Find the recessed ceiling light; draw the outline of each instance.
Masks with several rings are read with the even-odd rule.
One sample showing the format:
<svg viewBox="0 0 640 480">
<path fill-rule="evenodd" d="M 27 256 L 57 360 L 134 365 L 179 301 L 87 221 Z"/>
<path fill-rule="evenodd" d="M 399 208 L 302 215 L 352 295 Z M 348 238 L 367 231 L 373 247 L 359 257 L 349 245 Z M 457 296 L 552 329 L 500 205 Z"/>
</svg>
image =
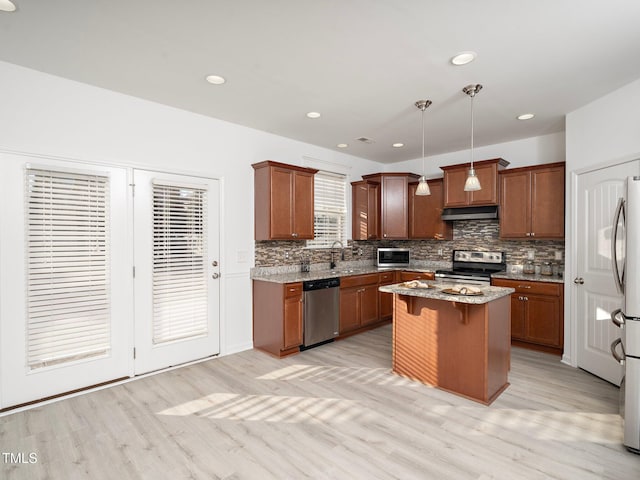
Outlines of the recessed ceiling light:
<svg viewBox="0 0 640 480">
<path fill-rule="evenodd" d="M 392 147 L 396 148 L 400 148 L 404 146 L 404 144 L 399 142 L 397 143 L 392 144 Z"/>
<path fill-rule="evenodd" d="M 535 117 L 535 114 L 531 113 L 527 113 L 525 114 L 520 115 L 516 118 L 519 120 L 527 120 L 531 119 Z"/>
<path fill-rule="evenodd" d="M 313 119 L 319 118 L 322 115 L 318 112 L 311 111 L 306 114 L 307 117 Z"/>
<path fill-rule="evenodd" d="M 0 11 L 11 12 L 15 11 L 16 9 L 16 5 L 15 7 L 14 3 L 9 0 L 0 0 Z"/>
<path fill-rule="evenodd" d="M 348 146 L 348 144 L 344 143 L 341 143 L 337 144 L 337 147 L 340 148 L 347 148 Z"/>
<path fill-rule="evenodd" d="M 208 75 L 206 78 L 207 82 L 216 85 L 224 84 L 227 80 L 223 77 L 218 75 Z"/>
<path fill-rule="evenodd" d="M 465 65 L 475 60 L 477 56 L 476 52 L 470 51 L 466 51 L 456 54 L 451 60 L 452 65 L 460 66 Z"/>
</svg>

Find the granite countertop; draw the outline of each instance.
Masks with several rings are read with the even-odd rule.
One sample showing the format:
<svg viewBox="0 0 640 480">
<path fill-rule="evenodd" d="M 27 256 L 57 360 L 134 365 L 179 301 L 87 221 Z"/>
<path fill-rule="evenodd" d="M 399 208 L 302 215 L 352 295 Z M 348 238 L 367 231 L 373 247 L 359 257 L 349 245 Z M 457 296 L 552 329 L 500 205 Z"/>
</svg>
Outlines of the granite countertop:
<svg viewBox="0 0 640 480">
<path fill-rule="evenodd" d="M 292 283 L 305 281 L 365 274 L 385 272 L 390 271 L 408 271 L 433 273 L 437 269 L 445 267 L 439 265 L 433 266 L 423 266 L 421 265 L 397 268 L 379 268 L 375 265 L 339 265 L 335 270 L 323 269 L 314 269 L 310 272 L 291 271 L 283 273 L 263 273 L 265 272 L 252 273 L 251 278 L 255 280 L 265 281 L 277 283 Z M 495 273 L 490 277 L 502 279 L 558 283 L 564 283 L 564 278 L 556 276 L 548 276 L 537 274 L 509 273 L 504 272 L 502 273 Z"/>
<path fill-rule="evenodd" d="M 431 299 L 470 304 L 485 304 L 515 292 L 515 288 L 488 286 L 481 286 L 473 285 L 482 291 L 483 295 L 472 296 L 468 295 L 459 295 L 443 293 L 442 289 L 452 287 L 454 284 L 446 282 L 428 282 L 436 288 L 424 289 L 403 287 L 402 284 L 396 284 L 378 287 L 380 292 L 390 293 L 420 297 Z"/>
<path fill-rule="evenodd" d="M 251 279 L 278 283 L 290 283 L 339 277 L 394 271 L 402 271 L 425 272 L 431 273 L 435 272 L 435 268 L 423 267 L 381 268 L 373 265 L 368 266 L 342 267 L 338 266 L 335 270 L 313 270 L 310 272 L 299 272 L 301 271 L 275 274 L 260 274 L 252 275 Z"/>
<path fill-rule="evenodd" d="M 564 283 L 564 278 L 557 276 L 552 276 L 537 274 L 511 273 L 504 272 L 502 273 L 495 273 L 491 275 L 491 278 L 498 279 L 516 280 L 529 281 L 543 282 L 558 283 Z"/>
</svg>

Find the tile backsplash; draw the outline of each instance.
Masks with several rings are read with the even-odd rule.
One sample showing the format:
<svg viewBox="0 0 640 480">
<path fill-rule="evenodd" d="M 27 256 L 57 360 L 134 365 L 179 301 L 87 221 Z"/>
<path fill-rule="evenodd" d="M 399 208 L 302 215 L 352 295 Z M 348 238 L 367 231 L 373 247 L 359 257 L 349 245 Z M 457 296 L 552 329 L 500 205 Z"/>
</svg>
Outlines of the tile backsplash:
<svg viewBox="0 0 640 480">
<path fill-rule="evenodd" d="M 369 260 L 374 263 L 377 248 L 386 246 L 411 248 L 412 260 L 425 261 L 450 261 L 453 249 L 492 251 L 505 251 L 507 255 L 507 265 L 522 264 L 527 260 L 528 251 L 535 251 L 535 263 L 552 262 L 564 265 L 564 240 L 503 240 L 499 238 L 499 220 L 469 220 L 454 222 L 454 239 L 447 241 L 425 240 L 387 241 L 348 241 L 345 250 L 345 261 Z M 268 267 L 292 265 L 298 265 L 304 256 L 313 264 L 330 262 L 330 249 L 306 249 L 304 241 L 255 241 L 255 267 Z M 562 260 L 556 260 L 556 252 L 560 252 Z M 338 255 L 336 260 L 341 261 Z"/>
</svg>

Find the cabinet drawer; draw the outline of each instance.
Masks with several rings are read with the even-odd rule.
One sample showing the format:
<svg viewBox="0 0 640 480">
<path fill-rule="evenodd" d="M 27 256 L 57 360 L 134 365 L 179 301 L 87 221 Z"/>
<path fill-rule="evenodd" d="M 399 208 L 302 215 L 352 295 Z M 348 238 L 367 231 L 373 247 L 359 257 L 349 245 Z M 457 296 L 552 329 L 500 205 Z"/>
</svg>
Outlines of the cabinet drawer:
<svg viewBox="0 0 640 480">
<path fill-rule="evenodd" d="M 385 272 L 383 273 L 379 273 L 378 276 L 378 280 L 380 284 L 387 283 L 394 283 L 395 281 L 395 272 Z"/>
<path fill-rule="evenodd" d="M 400 273 L 400 282 L 404 282 L 416 280 L 434 280 L 436 275 L 432 272 L 412 272 L 404 271 Z"/>
<path fill-rule="evenodd" d="M 544 295 L 555 296 L 560 296 L 562 291 L 562 284 L 546 282 L 536 281 L 513 280 L 501 279 L 492 279 L 492 285 L 496 286 L 509 287 L 514 288 L 516 293 L 524 293 Z"/>
<path fill-rule="evenodd" d="M 303 283 L 300 282 L 296 283 L 289 283 L 284 285 L 285 291 L 285 298 L 296 297 L 297 297 L 301 296 L 302 292 L 302 284 Z"/>
<path fill-rule="evenodd" d="M 374 274 L 356 275 L 345 277 L 340 278 L 340 288 L 347 288 L 366 285 L 374 284 L 378 283 L 378 273 L 372 273 Z"/>
</svg>

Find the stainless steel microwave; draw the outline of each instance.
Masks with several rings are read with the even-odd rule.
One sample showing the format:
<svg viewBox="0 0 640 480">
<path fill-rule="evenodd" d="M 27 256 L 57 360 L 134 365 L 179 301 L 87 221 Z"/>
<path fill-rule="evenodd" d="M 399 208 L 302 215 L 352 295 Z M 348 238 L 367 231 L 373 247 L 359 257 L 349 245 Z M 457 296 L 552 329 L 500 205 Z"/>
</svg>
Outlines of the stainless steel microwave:
<svg viewBox="0 0 640 480">
<path fill-rule="evenodd" d="M 378 248 L 377 253 L 377 267 L 405 267 L 410 265 L 410 249 L 404 248 Z"/>
</svg>

